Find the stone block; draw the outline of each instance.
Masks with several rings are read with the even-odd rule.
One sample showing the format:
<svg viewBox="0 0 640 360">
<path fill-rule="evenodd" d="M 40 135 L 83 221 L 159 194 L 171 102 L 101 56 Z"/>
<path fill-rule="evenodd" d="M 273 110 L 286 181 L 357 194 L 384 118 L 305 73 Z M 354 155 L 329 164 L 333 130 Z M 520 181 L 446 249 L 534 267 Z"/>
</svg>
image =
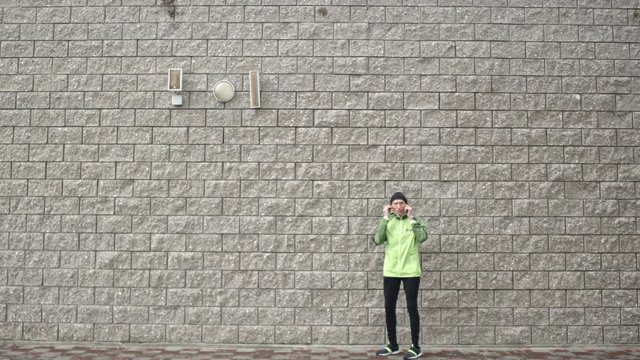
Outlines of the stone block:
<svg viewBox="0 0 640 360">
<path fill-rule="evenodd" d="M 28 323 L 23 326 L 23 333 L 22 340 L 43 341 L 53 341 L 57 339 L 57 335 L 58 329 L 56 324 L 36 323 Z"/>
<path fill-rule="evenodd" d="M 549 321 L 548 309 L 544 308 L 515 308 L 514 311 L 514 325 L 548 325 Z"/>
<path fill-rule="evenodd" d="M 459 342 L 462 344 L 494 344 L 496 340 L 494 333 L 493 328 L 489 326 L 471 326 L 463 333 L 459 333 Z"/>
<path fill-rule="evenodd" d="M 218 344 L 237 343 L 239 339 L 239 335 L 238 326 L 222 325 L 204 325 L 202 331 L 202 340 L 206 342 Z"/>
<path fill-rule="evenodd" d="M 171 342 L 184 343 L 189 343 L 200 342 L 202 338 L 202 327 L 195 325 L 168 325 L 166 329 L 166 340 Z"/>
<path fill-rule="evenodd" d="M 241 325 L 249 325 L 257 323 L 257 308 L 222 308 L 222 324 Z"/>
<path fill-rule="evenodd" d="M 327 272 L 318 272 L 320 271 L 310 272 L 307 271 L 303 272 L 297 272 L 295 276 L 296 280 L 296 289 L 327 289 L 331 287 L 331 274 Z"/>
<path fill-rule="evenodd" d="M 496 344 L 527 344 L 531 342 L 531 328 L 527 326 L 507 326 L 503 327 L 496 327 Z"/>
<path fill-rule="evenodd" d="M 165 341 L 166 331 L 164 325 L 153 325 L 135 324 L 131 324 L 129 332 L 129 340 L 136 342 L 147 342 L 151 343 L 156 342 L 161 342 Z"/>
<path fill-rule="evenodd" d="M 603 327 L 599 326 L 569 326 L 567 331 L 568 337 L 568 342 L 576 344 L 596 342 L 603 340 Z"/>
<path fill-rule="evenodd" d="M 623 344 L 632 343 L 637 340 L 638 336 L 638 330 L 637 326 L 605 326 L 603 330 L 604 330 L 604 339 L 605 343 L 619 344 Z"/>
<path fill-rule="evenodd" d="M 550 325 L 584 325 L 585 321 L 585 313 L 584 309 L 578 308 L 555 308 L 550 310 Z"/>
<path fill-rule="evenodd" d="M 130 289 L 124 288 L 101 288 L 96 290 L 96 305 L 114 305 L 125 306 L 130 305 L 129 297 L 132 295 Z M 113 309 L 109 308 L 110 312 Z"/>
<path fill-rule="evenodd" d="M 280 344 L 307 344 L 311 343 L 311 326 L 275 326 L 275 343 Z"/>
<path fill-rule="evenodd" d="M 554 343 L 567 342 L 567 327 L 563 326 L 533 326 L 531 333 L 532 343 L 536 343 L 547 344 Z"/>
</svg>

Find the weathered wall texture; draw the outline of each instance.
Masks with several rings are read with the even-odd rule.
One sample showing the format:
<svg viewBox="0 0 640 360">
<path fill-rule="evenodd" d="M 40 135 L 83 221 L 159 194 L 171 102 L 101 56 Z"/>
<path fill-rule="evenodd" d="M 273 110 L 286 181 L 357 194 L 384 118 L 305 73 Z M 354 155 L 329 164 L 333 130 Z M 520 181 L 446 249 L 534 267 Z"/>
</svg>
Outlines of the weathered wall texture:
<svg viewBox="0 0 640 360">
<path fill-rule="evenodd" d="M 430 226 L 431 239 L 423 246 L 422 313 L 423 344 L 491 344 L 638 343 L 640 318 L 637 293 L 640 286 L 638 218 L 640 210 L 640 0 L 174 0 L 32 0 L 0 0 L 0 339 L 79 341 L 249 343 L 380 344 L 385 343 L 381 283 L 382 248 L 373 248 L 370 237 L 391 192 L 401 189 Z M 184 69 L 184 106 L 170 107 L 166 71 L 174 66 Z M 248 109 L 248 71 L 261 71 L 262 109 Z M 222 78 L 231 81 L 240 91 L 226 106 L 215 101 L 210 90 Z M 401 308 L 401 343 L 409 342 L 406 316 Z"/>
</svg>

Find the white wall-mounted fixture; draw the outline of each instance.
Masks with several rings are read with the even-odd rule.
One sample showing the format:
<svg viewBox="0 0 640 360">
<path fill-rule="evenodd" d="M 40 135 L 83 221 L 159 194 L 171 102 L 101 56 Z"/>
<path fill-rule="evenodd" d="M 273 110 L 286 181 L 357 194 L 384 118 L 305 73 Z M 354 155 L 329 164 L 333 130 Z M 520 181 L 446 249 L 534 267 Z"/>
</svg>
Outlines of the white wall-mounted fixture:
<svg viewBox="0 0 640 360">
<path fill-rule="evenodd" d="M 258 71 L 250 71 L 249 74 L 250 108 L 260 108 L 261 104 L 260 103 L 260 94 L 259 75 Z"/>
<path fill-rule="evenodd" d="M 182 90 L 182 69 L 168 69 L 168 82 L 167 84 L 168 90 L 172 92 L 171 105 L 177 106 L 182 105 L 182 96 L 180 93 Z"/>
<path fill-rule="evenodd" d="M 230 82 L 225 80 L 221 80 L 214 85 L 213 94 L 216 100 L 220 102 L 226 102 L 230 101 L 233 97 L 235 93 L 235 88 Z"/>
</svg>

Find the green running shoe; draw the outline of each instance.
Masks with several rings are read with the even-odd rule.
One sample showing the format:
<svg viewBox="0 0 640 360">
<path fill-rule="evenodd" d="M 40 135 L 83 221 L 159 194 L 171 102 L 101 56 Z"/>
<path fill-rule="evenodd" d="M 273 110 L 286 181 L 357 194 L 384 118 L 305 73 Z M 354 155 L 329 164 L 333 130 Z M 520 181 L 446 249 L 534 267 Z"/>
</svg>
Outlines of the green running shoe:
<svg viewBox="0 0 640 360">
<path fill-rule="evenodd" d="M 389 344 L 382 349 L 377 351 L 376 354 L 378 356 L 387 356 L 397 354 L 400 352 L 399 345 L 393 346 Z"/>
<path fill-rule="evenodd" d="M 415 345 L 412 345 L 407 351 L 404 355 L 403 358 L 406 360 L 415 359 L 419 358 L 422 354 L 420 347 Z"/>
</svg>

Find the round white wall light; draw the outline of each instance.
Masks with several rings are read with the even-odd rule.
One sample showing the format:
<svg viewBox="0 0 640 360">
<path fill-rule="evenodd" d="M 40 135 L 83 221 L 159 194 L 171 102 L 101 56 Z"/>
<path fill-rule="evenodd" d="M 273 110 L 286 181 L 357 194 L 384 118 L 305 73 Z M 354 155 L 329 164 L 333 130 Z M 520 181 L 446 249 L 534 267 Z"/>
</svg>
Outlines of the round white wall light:
<svg viewBox="0 0 640 360">
<path fill-rule="evenodd" d="M 214 85 L 213 94 L 216 100 L 220 102 L 226 102 L 230 101 L 233 97 L 235 93 L 235 88 L 230 82 L 225 80 L 221 80 Z"/>
</svg>

